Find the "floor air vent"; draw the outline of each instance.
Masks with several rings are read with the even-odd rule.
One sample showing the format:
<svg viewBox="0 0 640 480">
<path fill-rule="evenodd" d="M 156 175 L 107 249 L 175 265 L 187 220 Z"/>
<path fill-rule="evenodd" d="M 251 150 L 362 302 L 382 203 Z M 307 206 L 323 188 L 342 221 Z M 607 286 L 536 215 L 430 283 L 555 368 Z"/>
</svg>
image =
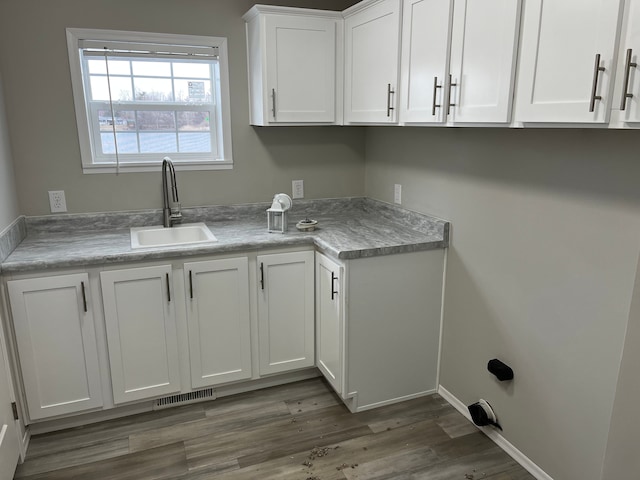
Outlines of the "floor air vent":
<svg viewBox="0 0 640 480">
<path fill-rule="evenodd" d="M 206 389 L 184 394 L 180 394 L 157 399 L 154 403 L 153 409 L 157 410 L 174 406 L 184 405 L 201 401 L 215 399 L 216 397 L 213 387 Z"/>
</svg>

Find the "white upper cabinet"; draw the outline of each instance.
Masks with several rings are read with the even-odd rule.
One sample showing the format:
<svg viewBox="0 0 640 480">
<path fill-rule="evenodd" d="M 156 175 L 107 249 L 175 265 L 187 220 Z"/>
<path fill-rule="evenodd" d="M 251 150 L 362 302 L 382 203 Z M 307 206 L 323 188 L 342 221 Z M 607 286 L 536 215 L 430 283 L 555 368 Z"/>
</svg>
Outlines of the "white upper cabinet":
<svg viewBox="0 0 640 480">
<path fill-rule="evenodd" d="M 515 76 L 521 8 L 521 0 L 455 0 L 451 49 L 449 92 L 449 121 L 455 124 L 472 123 L 510 123 L 511 113 Z"/>
<path fill-rule="evenodd" d="M 520 16 L 520 1 L 510 0 L 405 0 L 403 7 L 403 26 L 401 76 L 401 104 L 400 118 L 403 123 L 501 123 L 506 124 L 510 121 Z"/>
<path fill-rule="evenodd" d="M 403 9 L 400 101 L 400 120 L 406 123 L 443 123 L 446 119 L 445 90 L 449 69 L 450 28 L 453 5 L 453 0 L 404 0 Z"/>
<path fill-rule="evenodd" d="M 621 0 L 527 0 L 524 4 L 515 120 L 519 122 L 608 123 L 612 101 L 613 74 Z"/>
<path fill-rule="evenodd" d="M 251 378 L 251 348 L 248 261 L 246 257 L 207 261 L 184 263 L 184 272 L 185 277 L 191 382 L 193 388 L 206 387 Z"/>
<path fill-rule="evenodd" d="M 337 78 L 341 78 L 342 19 L 339 12 L 256 5 L 243 17 L 246 21 L 249 69 L 249 80 L 251 111 L 251 124 L 260 126 L 283 124 L 328 124 L 341 123 L 341 116 L 337 115 L 338 107 L 337 100 L 341 98 L 341 90 L 338 86 Z"/>
<path fill-rule="evenodd" d="M 89 279 L 86 273 L 9 281 L 7 284 L 29 416 L 33 420 L 98 408 L 103 405 L 100 374 L 92 302 L 89 293 Z"/>
<path fill-rule="evenodd" d="M 343 12 L 345 19 L 345 70 L 344 119 L 345 123 L 398 123 L 397 106 L 398 75 L 400 32 L 400 0 L 365 0 Z"/>
<path fill-rule="evenodd" d="M 616 75 L 616 82 L 613 101 L 613 108 L 619 120 L 633 125 L 637 127 L 640 122 L 640 0 L 627 0 L 625 7 L 622 33 L 618 58 L 618 67 Z"/>
</svg>

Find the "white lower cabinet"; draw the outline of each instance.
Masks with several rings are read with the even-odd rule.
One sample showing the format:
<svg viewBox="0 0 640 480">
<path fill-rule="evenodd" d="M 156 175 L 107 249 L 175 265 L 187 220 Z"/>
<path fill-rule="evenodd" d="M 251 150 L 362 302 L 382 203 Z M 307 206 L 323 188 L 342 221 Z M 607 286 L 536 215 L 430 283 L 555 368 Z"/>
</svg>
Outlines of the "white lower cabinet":
<svg viewBox="0 0 640 480">
<path fill-rule="evenodd" d="M 433 250 L 338 261 L 310 250 L 262 252 L 255 255 L 164 264 L 6 281 L 26 405 L 32 421 L 122 405 L 317 366 L 351 411 L 359 411 L 432 393 L 437 384 L 444 250 Z M 102 292 L 103 313 L 91 297 L 89 282 Z M 110 380 L 113 402 L 108 397 Z"/>
<path fill-rule="evenodd" d="M 352 412 L 360 411 L 413 398 L 435 392 L 437 388 L 444 250 L 425 251 L 356 259 L 337 262 L 317 253 L 317 282 L 318 367 Z"/>
<path fill-rule="evenodd" d="M 172 283 L 172 271 L 170 265 L 157 266 L 106 271 L 100 273 L 114 402 L 118 404 L 180 392 L 181 387 L 178 359 L 178 347 Z"/>
<path fill-rule="evenodd" d="M 14 398 L 12 384 L 13 379 L 9 369 L 9 365 L 6 355 L 6 347 L 5 338 L 0 330 L 0 432 L 3 432 L 0 436 L 0 479 L 10 480 L 14 478 L 14 473 L 19 462 L 22 449 L 22 443 L 21 439 L 23 428 L 16 423 L 13 407 L 17 404 L 13 403 Z"/>
<path fill-rule="evenodd" d="M 314 351 L 314 251 L 309 251 L 262 255 L 258 255 L 257 259 L 259 283 L 258 288 L 258 312 L 259 362 L 260 375 L 279 373 L 311 366 L 315 364 Z"/>
<path fill-rule="evenodd" d="M 92 301 L 89 292 L 89 281 L 87 273 L 82 273 L 11 281 L 7 282 L 11 310 L 26 401 L 30 419 L 35 420 L 98 408 L 103 405 Z"/>
<path fill-rule="evenodd" d="M 343 282 L 343 266 L 333 261 L 324 255 L 317 253 L 316 258 L 316 365 L 338 394 L 343 393 L 344 337 L 344 298 L 342 286 Z"/>
<path fill-rule="evenodd" d="M 184 274 L 186 290 L 188 338 L 191 375 L 191 387 L 196 388 L 206 387 L 251 378 L 251 335 L 248 259 L 245 257 L 188 263 L 184 263 Z"/>
</svg>

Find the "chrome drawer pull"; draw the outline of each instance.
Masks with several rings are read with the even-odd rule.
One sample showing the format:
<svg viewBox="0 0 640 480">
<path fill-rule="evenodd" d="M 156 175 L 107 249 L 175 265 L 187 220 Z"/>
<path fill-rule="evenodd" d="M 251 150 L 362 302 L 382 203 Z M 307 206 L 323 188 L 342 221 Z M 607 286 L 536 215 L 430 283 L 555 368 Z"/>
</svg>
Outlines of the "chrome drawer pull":
<svg viewBox="0 0 640 480">
<path fill-rule="evenodd" d="M 604 72 L 606 70 L 605 67 L 600 66 L 600 60 L 601 56 L 600 54 L 596 54 L 595 58 L 594 73 L 593 77 L 591 98 L 589 112 L 594 112 L 595 108 L 595 104 L 596 100 L 602 100 L 602 96 L 597 95 L 597 89 L 599 77 L 600 72 Z"/>
<path fill-rule="evenodd" d="M 631 68 L 638 68 L 638 62 L 632 62 L 632 49 L 628 49 L 626 53 L 625 70 L 623 80 L 623 92 L 620 106 L 620 110 L 624 111 L 626 108 L 627 99 L 633 98 L 633 93 L 628 93 L 630 74 Z"/>
</svg>

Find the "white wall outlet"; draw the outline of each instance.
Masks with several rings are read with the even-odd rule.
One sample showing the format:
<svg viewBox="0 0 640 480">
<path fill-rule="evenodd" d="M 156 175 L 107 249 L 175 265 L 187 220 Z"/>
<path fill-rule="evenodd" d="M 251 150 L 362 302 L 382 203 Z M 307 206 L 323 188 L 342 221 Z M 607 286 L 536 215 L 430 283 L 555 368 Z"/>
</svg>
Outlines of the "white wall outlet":
<svg viewBox="0 0 640 480">
<path fill-rule="evenodd" d="M 48 191 L 49 197 L 50 207 L 51 213 L 60 213 L 67 212 L 66 200 L 64 191 Z"/>
<path fill-rule="evenodd" d="M 402 202 L 402 186 L 399 184 L 395 184 L 394 187 L 394 203 L 399 204 L 403 203 Z"/>
<path fill-rule="evenodd" d="M 292 183 L 292 198 L 295 199 L 299 199 L 304 198 L 304 185 L 303 180 L 293 180 Z"/>
</svg>

